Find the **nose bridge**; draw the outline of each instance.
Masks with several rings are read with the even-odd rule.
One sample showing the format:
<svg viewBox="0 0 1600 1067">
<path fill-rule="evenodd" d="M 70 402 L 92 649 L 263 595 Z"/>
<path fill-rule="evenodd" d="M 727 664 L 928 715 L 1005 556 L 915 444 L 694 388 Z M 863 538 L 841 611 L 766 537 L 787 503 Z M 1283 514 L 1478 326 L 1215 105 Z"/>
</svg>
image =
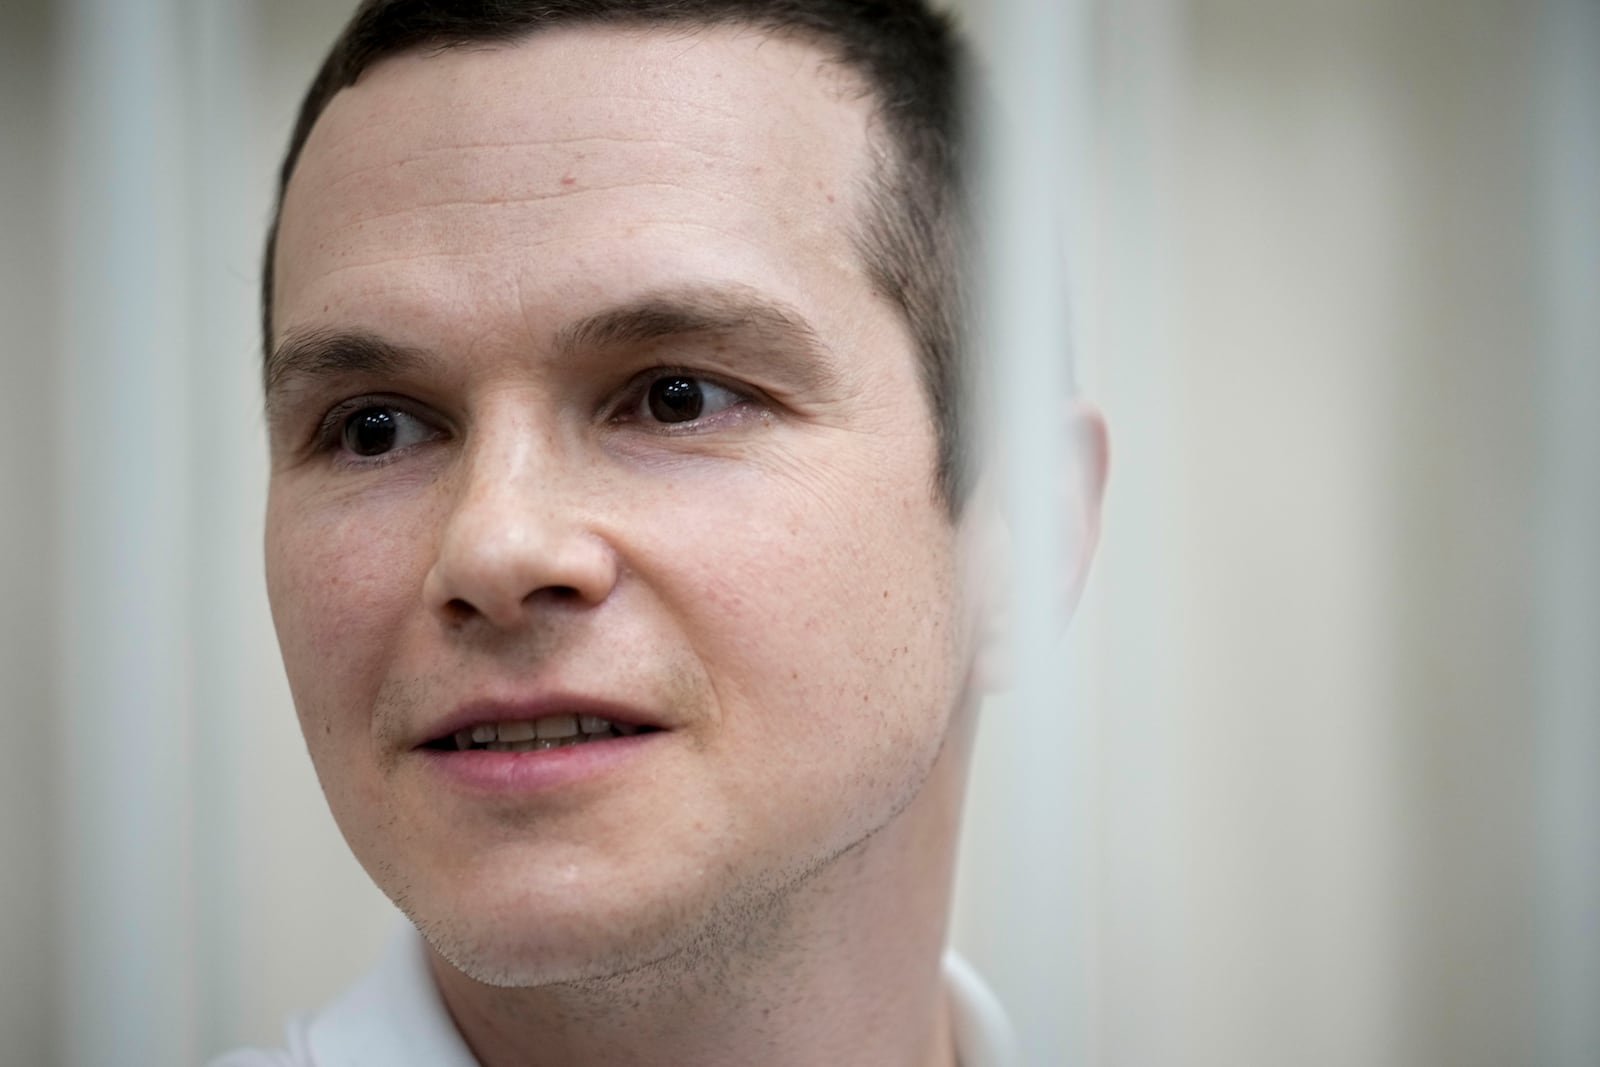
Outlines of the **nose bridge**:
<svg viewBox="0 0 1600 1067">
<path fill-rule="evenodd" d="M 491 514 L 500 509 L 530 509 L 549 504 L 559 488 L 562 445 L 551 425 L 537 417 L 528 401 L 504 400 L 485 410 L 473 421 L 465 441 L 462 481 L 458 488 L 452 517 L 470 517 L 479 511 Z"/>
<path fill-rule="evenodd" d="M 431 608 L 453 624 L 477 616 L 502 629 L 524 625 L 534 602 L 540 599 L 600 603 L 616 581 L 610 547 L 588 521 L 591 510 L 576 468 L 582 460 L 575 445 L 564 438 L 553 421 L 541 419 L 531 403 L 503 397 L 469 424 L 457 479 L 440 535 L 437 555 L 424 592 Z"/>
</svg>

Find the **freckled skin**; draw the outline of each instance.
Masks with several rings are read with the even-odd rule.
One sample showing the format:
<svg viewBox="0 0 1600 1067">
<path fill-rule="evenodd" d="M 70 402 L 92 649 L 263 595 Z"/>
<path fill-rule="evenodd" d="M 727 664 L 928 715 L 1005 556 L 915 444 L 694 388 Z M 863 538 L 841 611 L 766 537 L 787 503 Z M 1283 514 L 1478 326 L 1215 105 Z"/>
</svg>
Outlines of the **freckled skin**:
<svg viewBox="0 0 1600 1067">
<path fill-rule="evenodd" d="M 390 59 L 335 99 L 313 133 L 286 197 L 277 262 L 275 332 L 364 328 L 439 356 L 434 368 L 395 380 L 337 381 L 295 392 L 275 418 L 266 546 L 269 595 L 297 710 L 331 810 L 360 862 L 427 935 L 450 1008 L 484 1063 L 946 1063 L 936 987 L 955 820 L 967 750 L 974 621 L 962 596 L 964 532 L 934 493 L 935 436 L 908 332 L 896 309 L 870 287 L 850 239 L 867 167 L 868 104 L 811 47 L 733 31 L 664 34 L 560 29 L 512 46 Z M 740 417 L 682 438 L 596 416 L 626 377 L 602 355 L 573 360 L 554 341 L 561 326 L 598 309 L 683 283 L 730 285 L 776 297 L 802 313 L 837 359 L 830 384 L 742 407 Z M 651 708 L 669 727 L 637 775 L 525 803 L 486 803 L 437 789 L 410 750 L 416 730 L 491 684 L 563 688 Z M 353 469 L 300 447 L 304 430 L 340 401 L 369 391 L 418 400 L 448 431 L 373 468 Z M 778 395 L 771 368 L 714 344 L 702 353 L 731 384 Z"/>
</svg>

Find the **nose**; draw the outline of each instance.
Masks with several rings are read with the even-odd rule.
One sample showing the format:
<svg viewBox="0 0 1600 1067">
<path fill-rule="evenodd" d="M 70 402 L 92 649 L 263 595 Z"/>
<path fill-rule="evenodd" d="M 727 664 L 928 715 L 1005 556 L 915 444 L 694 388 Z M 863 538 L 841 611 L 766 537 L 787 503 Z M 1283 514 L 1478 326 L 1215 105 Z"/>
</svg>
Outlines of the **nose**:
<svg viewBox="0 0 1600 1067">
<path fill-rule="evenodd" d="M 463 474 L 441 532 L 436 558 L 424 582 L 424 597 L 430 611 L 452 628 L 478 619 L 502 631 L 527 625 L 540 605 L 595 606 L 605 601 L 617 583 L 618 565 L 613 548 L 592 524 L 592 499 L 584 496 L 581 476 L 573 474 L 549 442 L 536 433 L 514 431 L 473 447 L 463 458 Z"/>
</svg>

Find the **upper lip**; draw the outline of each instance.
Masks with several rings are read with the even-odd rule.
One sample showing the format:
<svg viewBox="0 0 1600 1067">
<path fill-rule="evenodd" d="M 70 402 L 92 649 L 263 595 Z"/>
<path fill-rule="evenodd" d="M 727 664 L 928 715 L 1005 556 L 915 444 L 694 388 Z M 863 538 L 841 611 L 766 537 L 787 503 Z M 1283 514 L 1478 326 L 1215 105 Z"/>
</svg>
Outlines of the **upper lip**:
<svg viewBox="0 0 1600 1067">
<path fill-rule="evenodd" d="M 605 699 L 573 694 L 551 693 L 527 699 L 483 699 L 465 702 L 445 716 L 428 724 L 416 742 L 418 747 L 479 725 L 504 722 L 529 721 L 560 714 L 591 715 L 617 723 L 665 729 L 659 719 L 648 712 L 634 706 Z"/>
</svg>

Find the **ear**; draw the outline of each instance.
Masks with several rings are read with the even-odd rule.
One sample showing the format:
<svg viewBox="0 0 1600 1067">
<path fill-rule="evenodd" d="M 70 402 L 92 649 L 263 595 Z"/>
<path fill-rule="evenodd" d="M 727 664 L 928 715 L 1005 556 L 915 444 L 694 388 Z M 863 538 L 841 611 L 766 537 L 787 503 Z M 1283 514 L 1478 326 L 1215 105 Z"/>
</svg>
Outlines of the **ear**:
<svg viewBox="0 0 1600 1067">
<path fill-rule="evenodd" d="M 1103 498 L 1109 472 L 1109 439 L 1104 417 L 1099 410 L 1084 402 L 1074 400 L 1068 412 L 1065 437 L 1069 453 L 1064 462 L 1061 511 L 1069 538 L 1065 571 L 1068 578 L 1060 608 L 1060 617 L 1064 625 L 1075 615 L 1100 537 Z"/>
<path fill-rule="evenodd" d="M 969 503 L 964 538 L 968 554 L 969 596 L 976 612 L 972 690 L 985 695 L 1007 690 L 1014 675 L 1014 608 L 1011 595 L 1017 578 L 1012 536 L 994 477 L 984 476 Z M 1062 525 L 1061 562 L 1055 615 L 1063 629 L 1076 611 L 1099 538 L 1102 501 L 1109 465 L 1108 439 L 1104 419 L 1095 407 L 1074 400 L 1064 414 L 1063 439 L 1067 453 L 1048 467 L 1051 485 L 1038 487 L 1054 493 Z"/>
</svg>

